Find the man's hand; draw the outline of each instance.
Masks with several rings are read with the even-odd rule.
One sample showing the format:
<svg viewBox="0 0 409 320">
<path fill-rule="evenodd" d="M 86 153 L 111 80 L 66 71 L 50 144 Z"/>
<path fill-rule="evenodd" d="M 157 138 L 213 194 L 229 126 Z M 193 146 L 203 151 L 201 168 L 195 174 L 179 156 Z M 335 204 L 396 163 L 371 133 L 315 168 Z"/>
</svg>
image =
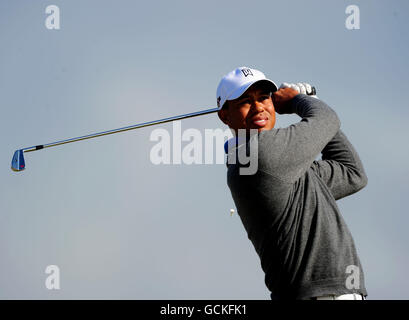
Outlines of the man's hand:
<svg viewBox="0 0 409 320">
<path fill-rule="evenodd" d="M 273 93 L 273 101 L 275 109 L 278 114 L 289 114 L 293 113 L 290 107 L 291 101 L 296 95 L 301 94 L 312 94 L 312 87 L 308 83 L 304 83 L 290 84 L 285 82 L 280 86 L 279 90 Z"/>
<path fill-rule="evenodd" d="M 274 92 L 272 97 L 275 110 L 278 114 L 291 114 L 292 112 L 291 107 L 290 109 L 291 101 L 295 96 L 299 94 L 299 92 L 293 88 L 289 87 L 281 88 L 278 91 Z"/>
</svg>

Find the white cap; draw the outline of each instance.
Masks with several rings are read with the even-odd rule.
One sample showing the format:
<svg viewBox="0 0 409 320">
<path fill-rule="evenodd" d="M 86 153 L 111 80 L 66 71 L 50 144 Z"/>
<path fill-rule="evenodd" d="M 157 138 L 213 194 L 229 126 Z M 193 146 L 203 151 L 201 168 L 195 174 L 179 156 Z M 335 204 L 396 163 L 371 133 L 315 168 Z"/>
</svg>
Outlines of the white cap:
<svg viewBox="0 0 409 320">
<path fill-rule="evenodd" d="M 221 109 L 224 104 L 227 100 L 233 100 L 238 98 L 253 84 L 259 81 L 263 80 L 269 82 L 272 86 L 273 93 L 278 90 L 276 84 L 271 80 L 266 78 L 266 76 L 262 72 L 258 70 L 245 67 L 239 67 L 224 76 L 221 80 L 218 86 L 217 91 L 217 103 L 218 109 Z"/>
</svg>

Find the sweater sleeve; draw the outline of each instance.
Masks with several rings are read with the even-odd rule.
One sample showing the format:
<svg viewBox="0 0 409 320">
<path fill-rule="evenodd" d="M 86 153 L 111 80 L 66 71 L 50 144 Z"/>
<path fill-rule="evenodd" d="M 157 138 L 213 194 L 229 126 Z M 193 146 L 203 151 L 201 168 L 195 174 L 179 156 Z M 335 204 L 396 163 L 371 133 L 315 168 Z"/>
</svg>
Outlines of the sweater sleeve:
<svg viewBox="0 0 409 320">
<path fill-rule="evenodd" d="M 299 93 L 292 101 L 293 112 L 297 114 L 302 118 L 300 122 L 290 125 L 289 127 L 269 130 L 260 132 L 258 141 L 259 145 L 259 150 L 258 169 L 263 171 L 279 179 L 284 182 L 293 183 L 304 173 L 310 168 L 316 158 L 327 144 L 331 141 L 340 128 L 340 121 L 335 111 L 322 101 Z"/>
<path fill-rule="evenodd" d="M 322 151 L 322 160 L 318 161 L 314 161 L 311 167 L 322 179 L 328 187 L 336 200 L 337 200 L 352 194 L 364 188 L 367 184 L 367 177 L 365 171 L 358 154 L 343 132 L 339 130 L 332 140 L 328 143 Z"/>
</svg>

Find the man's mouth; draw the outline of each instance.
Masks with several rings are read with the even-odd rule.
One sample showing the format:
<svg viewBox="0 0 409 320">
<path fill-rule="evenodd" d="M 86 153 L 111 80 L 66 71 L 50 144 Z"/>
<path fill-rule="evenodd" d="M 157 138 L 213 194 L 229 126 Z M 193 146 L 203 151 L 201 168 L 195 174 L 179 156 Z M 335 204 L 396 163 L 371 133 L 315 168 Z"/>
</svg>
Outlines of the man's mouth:
<svg viewBox="0 0 409 320">
<path fill-rule="evenodd" d="M 256 127 L 261 128 L 265 126 L 268 122 L 268 119 L 265 117 L 258 117 L 256 118 L 255 118 L 251 120 L 251 124 L 255 125 Z"/>
<path fill-rule="evenodd" d="M 258 126 L 262 127 L 266 125 L 267 121 L 268 120 L 256 120 L 258 121 L 254 121 L 252 122 Z"/>
</svg>

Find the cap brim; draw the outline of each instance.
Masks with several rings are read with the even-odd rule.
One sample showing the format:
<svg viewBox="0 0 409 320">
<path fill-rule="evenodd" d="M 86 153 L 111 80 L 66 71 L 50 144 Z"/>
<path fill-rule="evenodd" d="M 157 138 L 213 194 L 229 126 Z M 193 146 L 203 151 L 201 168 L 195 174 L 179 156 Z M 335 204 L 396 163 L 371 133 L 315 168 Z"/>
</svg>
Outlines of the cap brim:
<svg viewBox="0 0 409 320">
<path fill-rule="evenodd" d="M 272 80 L 268 79 L 261 79 L 256 81 L 248 83 L 247 83 L 233 92 L 227 100 L 233 100 L 238 98 L 244 93 L 253 85 L 260 82 L 265 82 L 271 85 L 274 92 L 278 90 L 278 88 L 274 82 Z"/>
</svg>

